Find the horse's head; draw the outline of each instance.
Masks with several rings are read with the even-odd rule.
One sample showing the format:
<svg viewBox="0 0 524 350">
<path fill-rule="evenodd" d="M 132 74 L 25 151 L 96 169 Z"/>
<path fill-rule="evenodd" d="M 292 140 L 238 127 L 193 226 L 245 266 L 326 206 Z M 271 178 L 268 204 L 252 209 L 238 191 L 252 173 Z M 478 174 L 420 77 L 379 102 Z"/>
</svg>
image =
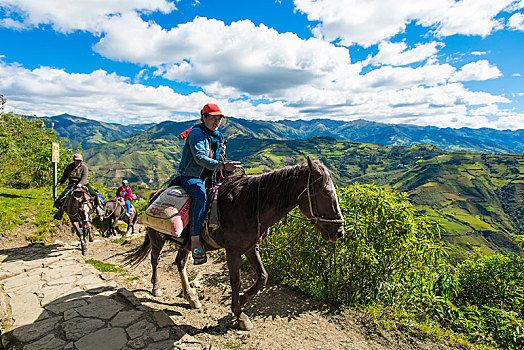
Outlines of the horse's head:
<svg viewBox="0 0 524 350">
<path fill-rule="evenodd" d="M 330 241 L 335 241 L 344 235 L 344 219 L 339 204 L 335 188 L 329 170 L 319 161 L 313 161 L 307 156 L 309 172 L 306 185 L 304 190 L 299 197 L 299 208 L 304 215 L 311 219 L 314 225 L 320 232 L 323 239 Z"/>
</svg>

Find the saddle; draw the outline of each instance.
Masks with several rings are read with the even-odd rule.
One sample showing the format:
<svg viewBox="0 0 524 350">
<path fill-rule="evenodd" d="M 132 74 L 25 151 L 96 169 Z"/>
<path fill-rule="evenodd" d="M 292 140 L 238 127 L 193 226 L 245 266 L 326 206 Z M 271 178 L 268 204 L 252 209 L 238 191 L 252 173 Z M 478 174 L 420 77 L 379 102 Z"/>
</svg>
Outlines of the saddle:
<svg viewBox="0 0 524 350">
<path fill-rule="evenodd" d="M 91 196 L 86 188 L 82 186 L 83 187 L 75 187 L 70 190 L 64 197 L 63 199 L 63 203 L 67 203 L 68 201 L 75 200 L 81 202 L 94 202 L 94 200 Z"/>
<path fill-rule="evenodd" d="M 189 211 L 190 201 L 185 201 L 184 198 L 190 198 L 181 187 L 176 185 L 161 189 L 153 193 L 149 200 L 149 206 L 139 219 L 138 222 L 154 229 L 166 235 L 180 245 L 182 245 L 189 241 L 189 236 L 186 224 L 189 223 Z M 201 237 L 203 243 L 207 249 L 216 249 L 221 248 L 212 237 L 213 233 L 220 227 L 220 223 L 218 209 L 218 185 L 214 188 L 208 190 L 205 217 L 202 228 Z M 151 220 L 151 216 L 160 215 L 160 211 L 154 205 L 158 200 L 162 201 L 161 194 L 169 189 L 170 191 L 181 192 L 178 196 L 187 196 L 180 198 L 178 206 L 180 207 L 174 210 L 169 207 L 167 212 L 171 212 L 171 216 L 167 218 L 168 214 L 163 212 L 164 220 L 169 223 L 164 223 L 163 227 Z M 163 203 L 159 204 L 168 207 L 172 204 Z M 147 214 L 151 211 L 153 215 Z M 177 215 L 176 220 L 172 219 Z M 176 233 L 174 227 L 177 226 Z M 179 227 L 183 223 L 183 227 Z M 170 185 L 174 184 L 171 181 Z"/>
</svg>

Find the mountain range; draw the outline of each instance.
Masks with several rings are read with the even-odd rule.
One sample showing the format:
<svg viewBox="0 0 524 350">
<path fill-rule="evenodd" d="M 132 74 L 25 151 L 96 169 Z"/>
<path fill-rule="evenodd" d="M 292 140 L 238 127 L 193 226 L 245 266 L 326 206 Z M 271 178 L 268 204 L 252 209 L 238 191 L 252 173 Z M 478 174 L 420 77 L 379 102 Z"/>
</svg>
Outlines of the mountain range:
<svg viewBox="0 0 524 350">
<path fill-rule="evenodd" d="M 524 129 L 516 130 L 500 130 L 485 128 L 476 129 L 468 128 L 455 129 L 401 124 L 387 124 L 361 120 L 347 122 L 327 119 L 266 121 L 249 120 L 229 117 L 224 122 L 221 130 L 227 138 L 243 136 L 265 139 L 304 139 L 315 136 L 330 136 L 342 140 L 383 145 L 400 145 L 407 146 L 419 144 L 430 144 L 446 150 L 466 150 L 474 152 L 497 153 L 524 153 Z M 142 124 L 124 125 L 113 123 L 106 123 L 65 114 L 43 118 L 48 127 L 53 126 L 58 136 L 68 138 L 74 147 L 81 143 L 83 149 L 88 149 L 102 144 L 121 139 L 134 133 L 144 131 L 152 127 L 172 123 L 184 127 L 192 125 L 197 122 L 169 122 Z M 179 129 L 175 125 L 172 129 Z"/>
</svg>

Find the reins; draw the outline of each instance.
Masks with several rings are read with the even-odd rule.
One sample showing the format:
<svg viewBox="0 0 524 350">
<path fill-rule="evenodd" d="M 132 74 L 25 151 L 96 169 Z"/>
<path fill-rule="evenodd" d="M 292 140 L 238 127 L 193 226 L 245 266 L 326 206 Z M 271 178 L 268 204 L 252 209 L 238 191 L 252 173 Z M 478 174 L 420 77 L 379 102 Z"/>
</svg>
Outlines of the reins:
<svg viewBox="0 0 524 350">
<path fill-rule="evenodd" d="M 115 200 L 115 205 L 113 211 L 108 215 L 105 214 L 105 206 L 104 209 L 104 215 L 102 219 L 102 221 L 103 221 L 110 217 L 115 213 L 117 208 L 119 204 L 117 200 Z M 107 203 L 110 201 L 107 201 L 106 204 L 107 206 Z"/>
</svg>

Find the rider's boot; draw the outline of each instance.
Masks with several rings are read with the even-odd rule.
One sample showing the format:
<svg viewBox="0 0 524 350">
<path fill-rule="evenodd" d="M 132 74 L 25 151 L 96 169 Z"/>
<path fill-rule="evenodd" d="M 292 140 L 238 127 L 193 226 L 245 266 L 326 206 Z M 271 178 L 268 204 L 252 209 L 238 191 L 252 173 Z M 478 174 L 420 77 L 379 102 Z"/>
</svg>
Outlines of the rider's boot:
<svg viewBox="0 0 524 350">
<path fill-rule="evenodd" d="M 200 238 L 200 236 L 191 236 L 191 248 L 192 256 L 194 261 L 193 263 L 194 265 L 198 265 L 203 264 L 207 262 L 207 257 L 204 248 L 201 243 Z"/>
</svg>

